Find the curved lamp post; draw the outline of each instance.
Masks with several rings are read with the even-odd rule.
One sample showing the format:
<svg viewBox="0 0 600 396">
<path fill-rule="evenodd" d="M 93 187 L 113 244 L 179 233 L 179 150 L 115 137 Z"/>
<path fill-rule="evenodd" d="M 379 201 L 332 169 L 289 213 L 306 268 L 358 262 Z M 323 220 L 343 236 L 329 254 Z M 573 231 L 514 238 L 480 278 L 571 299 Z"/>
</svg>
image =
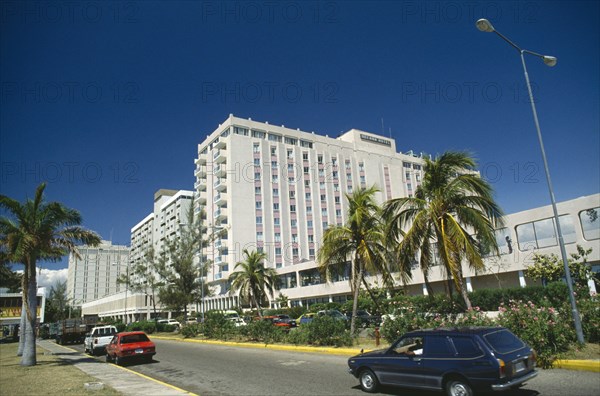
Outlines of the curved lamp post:
<svg viewBox="0 0 600 396">
<path fill-rule="evenodd" d="M 493 32 L 517 50 L 520 54 L 531 105 L 539 143 L 543 160 L 544 168 L 550 197 L 554 216 L 554 220 L 556 227 L 565 273 L 567 283 L 569 290 L 569 296 L 572 309 L 572 314 L 575 326 L 577 337 L 579 343 L 584 343 L 584 340 L 580 318 L 573 292 L 573 287 L 572 280 L 568 264 L 568 260 L 566 252 L 553 190 L 544 146 L 531 86 L 526 66 L 524 55 L 529 54 L 541 58 L 546 65 L 551 67 L 555 66 L 557 62 L 557 58 L 552 56 L 544 55 L 523 49 L 518 46 L 509 39 L 496 30 L 490 22 L 486 19 L 479 19 L 476 23 L 476 27 L 483 32 Z"/>
</svg>

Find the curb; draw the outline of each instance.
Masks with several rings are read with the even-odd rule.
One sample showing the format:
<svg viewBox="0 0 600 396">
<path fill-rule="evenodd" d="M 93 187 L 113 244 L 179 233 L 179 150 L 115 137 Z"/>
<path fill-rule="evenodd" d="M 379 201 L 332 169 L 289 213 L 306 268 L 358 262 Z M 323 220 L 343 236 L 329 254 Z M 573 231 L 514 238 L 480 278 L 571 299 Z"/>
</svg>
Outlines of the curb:
<svg viewBox="0 0 600 396">
<path fill-rule="evenodd" d="M 335 355 L 350 356 L 358 355 L 361 350 L 352 348 L 317 347 L 270 344 L 258 344 L 239 342 L 218 341 L 210 340 L 185 339 L 173 337 L 160 336 L 152 336 L 152 338 L 182 342 L 188 342 L 204 344 L 238 347 L 260 349 L 266 349 L 296 352 L 301 352 L 325 354 Z M 365 349 L 364 352 L 370 351 L 372 349 Z"/>
<path fill-rule="evenodd" d="M 600 373 L 600 360 L 558 360 L 553 363 L 552 368 L 559 368 L 571 370 L 589 371 L 594 372 Z"/>
</svg>

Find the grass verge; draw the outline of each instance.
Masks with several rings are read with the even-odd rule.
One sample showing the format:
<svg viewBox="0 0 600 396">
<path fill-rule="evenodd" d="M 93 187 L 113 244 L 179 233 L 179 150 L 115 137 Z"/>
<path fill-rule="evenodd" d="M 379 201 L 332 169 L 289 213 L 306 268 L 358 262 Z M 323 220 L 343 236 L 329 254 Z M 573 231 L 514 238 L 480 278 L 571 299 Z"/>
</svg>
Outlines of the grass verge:
<svg viewBox="0 0 600 396">
<path fill-rule="evenodd" d="M 560 359 L 571 360 L 596 360 L 600 359 L 600 344 L 591 343 L 587 343 L 582 347 L 576 345 L 570 350 L 560 356 Z"/>
<path fill-rule="evenodd" d="M 98 382 L 98 380 L 86 374 L 69 363 L 53 355 L 46 355 L 44 349 L 37 347 L 37 365 L 30 367 L 20 366 L 20 357 L 16 356 L 18 343 L 2 343 L 0 347 L 0 395 L 5 396 L 42 395 L 57 396 L 84 395 L 105 396 L 122 395 L 119 392 L 105 385 L 104 389 L 93 391 L 85 389 L 84 384 L 91 382 Z"/>
</svg>

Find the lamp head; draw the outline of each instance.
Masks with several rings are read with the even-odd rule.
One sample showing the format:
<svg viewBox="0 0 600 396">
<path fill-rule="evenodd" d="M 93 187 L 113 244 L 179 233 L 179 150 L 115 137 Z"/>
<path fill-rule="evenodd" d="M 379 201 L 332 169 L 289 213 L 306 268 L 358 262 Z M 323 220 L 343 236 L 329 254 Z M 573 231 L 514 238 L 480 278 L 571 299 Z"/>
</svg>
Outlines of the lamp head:
<svg viewBox="0 0 600 396">
<path fill-rule="evenodd" d="M 547 66 L 552 67 L 556 65 L 557 63 L 557 58 L 552 56 L 543 56 L 543 61 Z"/>
<path fill-rule="evenodd" d="M 479 19 L 476 23 L 476 25 L 479 30 L 483 32 L 494 32 L 494 28 L 490 22 L 486 19 L 482 18 L 483 19 Z"/>
</svg>

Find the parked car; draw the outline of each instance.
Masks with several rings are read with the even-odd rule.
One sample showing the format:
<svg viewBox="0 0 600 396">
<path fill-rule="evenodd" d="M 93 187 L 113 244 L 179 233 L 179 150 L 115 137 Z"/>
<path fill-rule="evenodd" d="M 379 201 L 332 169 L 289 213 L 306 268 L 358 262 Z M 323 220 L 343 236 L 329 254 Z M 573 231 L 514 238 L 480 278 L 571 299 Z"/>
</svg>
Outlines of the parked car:
<svg viewBox="0 0 600 396">
<path fill-rule="evenodd" d="M 296 320 L 291 318 L 289 315 L 283 314 L 277 314 L 273 316 L 276 316 L 282 322 L 290 325 L 290 327 L 296 327 L 297 325 Z"/>
<path fill-rule="evenodd" d="M 444 390 L 448 396 L 473 396 L 475 391 L 503 391 L 518 387 L 537 375 L 535 352 L 521 340 L 504 327 L 469 327 L 462 328 L 419 330 L 405 334 L 388 349 L 363 353 L 352 357 L 348 360 L 349 372 L 359 379 L 361 388 L 367 392 L 375 392 L 380 385 L 388 385 L 433 390 Z"/>
<path fill-rule="evenodd" d="M 181 325 L 177 320 L 173 319 L 161 319 L 156 322 L 159 324 L 173 325 L 176 329 L 180 329 Z"/>
<path fill-rule="evenodd" d="M 240 317 L 238 312 L 233 310 L 227 310 L 223 312 L 223 313 L 226 319 L 232 322 L 233 322 L 236 327 L 245 326 L 246 326 L 246 322 Z"/>
<path fill-rule="evenodd" d="M 116 334 L 106 348 L 106 361 L 110 362 L 114 361 L 117 365 L 121 365 L 125 360 L 141 359 L 147 362 L 151 362 L 156 352 L 155 344 L 151 341 L 145 333 L 141 331 L 136 331 L 132 332 L 125 332 Z"/>
<path fill-rule="evenodd" d="M 381 317 L 372 315 L 366 310 L 357 310 L 357 314 L 356 316 L 358 324 L 364 326 L 373 325 L 378 326 L 381 321 Z M 352 317 L 352 310 L 346 313 L 347 320 L 351 321 Z"/>
<path fill-rule="evenodd" d="M 269 316 L 263 316 L 262 319 L 263 321 L 267 321 L 271 322 L 274 326 L 276 326 L 285 330 L 289 330 L 291 328 L 291 324 L 283 321 L 276 315 L 273 315 Z M 255 320 L 261 320 L 261 318 L 257 317 L 256 316 Z"/>
<path fill-rule="evenodd" d="M 107 325 L 105 326 L 98 326 L 93 328 L 90 332 L 86 334 L 86 337 L 84 341 L 84 351 L 93 355 L 104 353 L 107 345 L 110 343 L 114 335 L 118 332 L 116 326 Z"/>
<path fill-rule="evenodd" d="M 344 315 L 340 312 L 341 311 L 330 309 L 332 310 L 322 310 L 317 312 L 317 316 L 324 316 L 326 315 L 331 317 L 334 319 L 339 320 L 346 321 L 349 319 Z"/>
<path fill-rule="evenodd" d="M 299 325 L 310 323 L 314 318 L 317 315 L 314 313 L 306 313 L 302 315 L 297 319 L 296 318 L 296 323 Z"/>
</svg>

